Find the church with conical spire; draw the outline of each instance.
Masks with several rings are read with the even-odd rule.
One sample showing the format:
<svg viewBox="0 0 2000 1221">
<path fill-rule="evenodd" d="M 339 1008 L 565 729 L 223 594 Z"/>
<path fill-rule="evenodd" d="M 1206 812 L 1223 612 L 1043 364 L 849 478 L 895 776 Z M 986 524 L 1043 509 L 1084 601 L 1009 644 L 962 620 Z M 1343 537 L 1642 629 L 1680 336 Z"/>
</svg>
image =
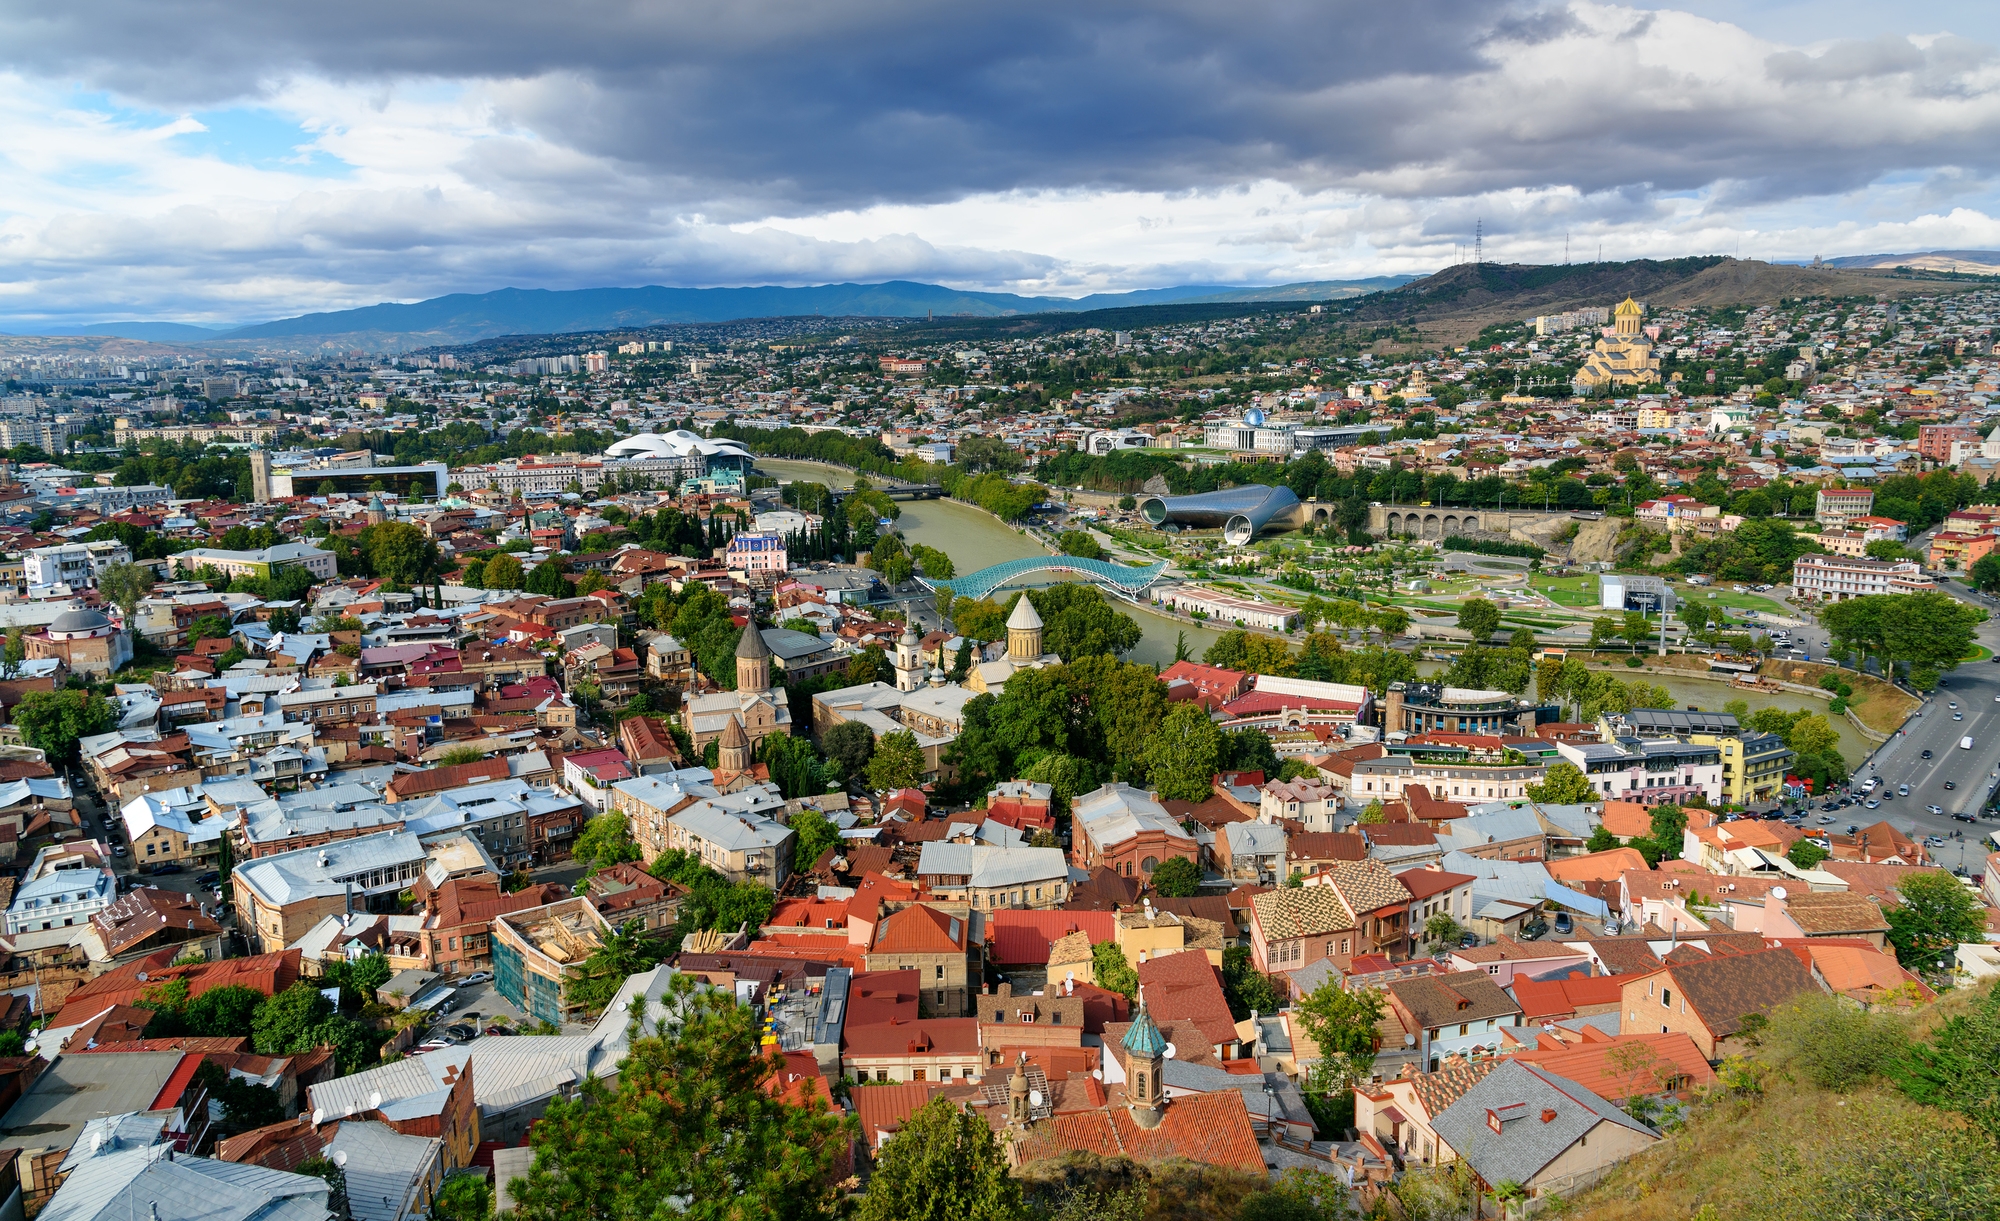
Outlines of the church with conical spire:
<svg viewBox="0 0 2000 1221">
<path fill-rule="evenodd" d="M 1009 679 L 1018 671 L 1060 664 L 1063 658 L 1043 650 L 1044 623 L 1025 591 L 1018 599 L 1006 622 L 1006 653 L 1000 658 L 975 665 L 968 675 L 966 686 L 974 692 L 999 694 Z"/>
<path fill-rule="evenodd" d="M 687 698 L 682 705 L 681 720 L 695 751 L 704 753 L 709 742 L 718 742 L 718 769 L 746 771 L 756 744 L 771 733 L 792 733 L 791 713 L 783 689 L 773 689 L 771 650 L 754 620 L 744 628 L 736 650 L 736 690 L 712 692 Z M 723 751 L 732 751 L 730 759 L 741 759 L 741 767 L 730 768 L 721 757 Z M 728 738 L 741 738 L 733 744 Z"/>
</svg>

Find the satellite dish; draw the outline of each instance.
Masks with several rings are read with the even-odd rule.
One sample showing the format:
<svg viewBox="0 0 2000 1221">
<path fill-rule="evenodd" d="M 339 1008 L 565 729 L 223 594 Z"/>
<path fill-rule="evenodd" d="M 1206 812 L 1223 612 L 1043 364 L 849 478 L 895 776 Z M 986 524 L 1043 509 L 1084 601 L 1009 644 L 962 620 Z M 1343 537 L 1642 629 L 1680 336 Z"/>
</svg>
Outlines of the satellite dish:
<svg viewBox="0 0 2000 1221">
<path fill-rule="evenodd" d="M 1166 1059 L 1174 1059 L 1177 1055 L 1177 1050 L 1174 1044 L 1170 1042 L 1166 1044 L 1164 1055 Z"/>
<path fill-rule="evenodd" d="M 1774 886 L 1769 893 L 1774 897 L 1781 900 L 1787 898 L 1787 893 L 1784 887 L 1780 886 Z"/>
<path fill-rule="evenodd" d="M 1031 1089 L 1029 1093 L 1029 1102 L 1032 1107 L 1040 1107 L 1043 1103 L 1043 1096 L 1040 1091 Z"/>
<path fill-rule="evenodd" d="M 336 1151 L 332 1157 L 336 1165 L 344 1168 L 347 1162 L 347 1153 L 344 1151 Z"/>
<path fill-rule="evenodd" d="M 324 1122 L 325 1113 L 323 1108 L 316 1108 L 313 1113 L 312 1117 L 312 1121 L 316 1128 Z"/>
<path fill-rule="evenodd" d="M 1094 1069 L 1090 1071 L 1093 1079 L 1101 1081 L 1103 1078 L 1103 1069 Z"/>
<path fill-rule="evenodd" d="M 1406 1047 L 1414 1046 L 1417 1040 L 1415 1034 L 1406 1034 L 1404 1040 Z"/>
<path fill-rule="evenodd" d="M 369 1103 L 370 1109 L 379 1109 L 383 1101 L 383 1097 L 380 1091 L 373 1091 L 370 1096 Z"/>
</svg>

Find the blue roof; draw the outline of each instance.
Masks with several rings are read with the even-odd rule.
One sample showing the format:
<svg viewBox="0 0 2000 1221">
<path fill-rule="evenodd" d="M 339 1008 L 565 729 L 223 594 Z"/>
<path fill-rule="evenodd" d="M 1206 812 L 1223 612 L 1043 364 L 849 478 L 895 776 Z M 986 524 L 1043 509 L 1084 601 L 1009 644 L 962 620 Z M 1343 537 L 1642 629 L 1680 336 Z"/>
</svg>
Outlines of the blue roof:
<svg viewBox="0 0 2000 1221">
<path fill-rule="evenodd" d="M 1001 586 L 1027 575 L 1041 571 L 1077 573 L 1099 583 L 1111 585 L 1127 593 L 1137 594 L 1158 581 L 1167 567 L 1165 561 L 1139 567 L 1062 555 L 1050 555 L 1008 561 L 948 580 L 919 579 L 928 586 L 949 585 L 956 596 L 983 599 Z"/>
<path fill-rule="evenodd" d="M 1142 1003 L 1122 1041 L 1122 1046 L 1130 1053 L 1136 1056 L 1149 1058 L 1164 1055 L 1167 1044 L 1163 1035 Z"/>
</svg>

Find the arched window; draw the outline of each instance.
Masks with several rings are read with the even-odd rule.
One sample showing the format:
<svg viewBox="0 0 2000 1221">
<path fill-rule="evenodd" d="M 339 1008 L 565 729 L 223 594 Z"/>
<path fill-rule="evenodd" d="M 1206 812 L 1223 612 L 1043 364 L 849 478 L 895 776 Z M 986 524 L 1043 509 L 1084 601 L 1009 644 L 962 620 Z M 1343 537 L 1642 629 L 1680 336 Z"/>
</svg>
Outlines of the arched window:
<svg viewBox="0 0 2000 1221">
<path fill-rule="evenodd" d="M 1144 873 L 1149 874 L 1153 873 L 1156 869 L 1158 865 L 1158 859 L 1150 856 L 1141 861 L 1141 868 Z"/>
</svg>

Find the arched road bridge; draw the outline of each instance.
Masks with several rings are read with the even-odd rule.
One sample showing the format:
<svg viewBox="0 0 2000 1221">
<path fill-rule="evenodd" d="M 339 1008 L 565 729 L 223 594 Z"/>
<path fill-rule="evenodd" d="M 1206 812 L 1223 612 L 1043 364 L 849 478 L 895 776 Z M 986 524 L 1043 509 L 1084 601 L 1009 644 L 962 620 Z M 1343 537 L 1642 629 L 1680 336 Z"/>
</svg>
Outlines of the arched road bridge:
<svg viewBox="0 0 2000 1221">
<path fill-rule="evenodd" d="M 1007 561 L 948 580 L 919 578 L 926 586 L 934 589 L 939 585 L 949 585 L 955 595 L 981 600 L 1003 585 L 1038 571 L 1075 573 L 1129 596 L 1136 596 L 1161 579 L 1167 566 L 1165 561 L 1139 567 L 1064 555 L 1050 555 Z"/>
</svg>

